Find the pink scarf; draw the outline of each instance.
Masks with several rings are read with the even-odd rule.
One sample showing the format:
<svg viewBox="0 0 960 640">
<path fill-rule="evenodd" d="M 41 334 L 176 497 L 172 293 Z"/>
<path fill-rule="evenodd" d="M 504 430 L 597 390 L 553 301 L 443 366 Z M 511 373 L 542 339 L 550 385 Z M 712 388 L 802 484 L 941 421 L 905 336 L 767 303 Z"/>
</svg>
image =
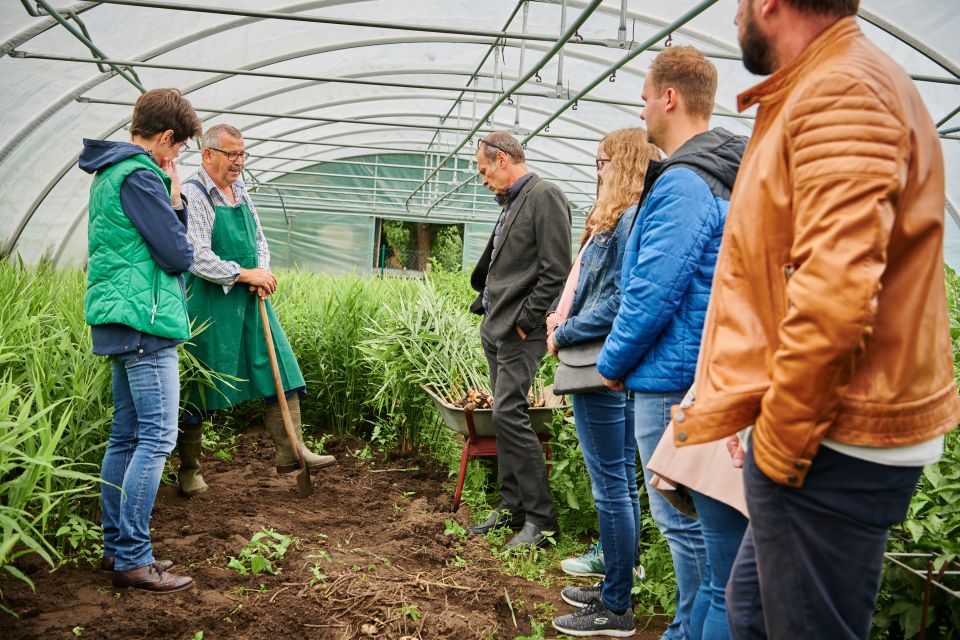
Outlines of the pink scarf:
<svg viewBox="0 0 960 640">
<path fill-rule="evenodd" d="M 592 234 L 580 250 L 568 276 L 556 312 L 557 325 L 562 324 L 569 316 L 572 309 L 573 300 L 578 284 L 582 256 L 585 250 L 592 240 Z"/>
</svg>

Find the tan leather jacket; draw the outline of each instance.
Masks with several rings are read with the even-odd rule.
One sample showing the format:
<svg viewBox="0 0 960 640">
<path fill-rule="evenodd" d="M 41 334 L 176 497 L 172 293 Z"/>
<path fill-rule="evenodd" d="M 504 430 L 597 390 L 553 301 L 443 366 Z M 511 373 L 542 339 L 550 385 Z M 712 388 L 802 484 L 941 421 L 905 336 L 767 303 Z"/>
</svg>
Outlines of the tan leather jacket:
<svg viewBox="0 0 960 640">
<path fill-rule="evenodd" d="M 717 440 L 754 423 L 752 439 L 757 466 L 775 481 L 800 487 L 823 437 L 854 445 L 892 447 L 920 443 L 952 429 L 960 417 L 960 401 L 954 384 L 943 267 L 944 169 L 937 131 L 911 79 L 895 62 L 868 41 L 851 17 L 839 21 L 818 37 L 794 62 L 738 97 L 741 111 L 759 102 L 756 124 L 736 180 L 717 266 L 694 386 L 682 404 L 672 409 L 677 445 Z"/>
</svg>

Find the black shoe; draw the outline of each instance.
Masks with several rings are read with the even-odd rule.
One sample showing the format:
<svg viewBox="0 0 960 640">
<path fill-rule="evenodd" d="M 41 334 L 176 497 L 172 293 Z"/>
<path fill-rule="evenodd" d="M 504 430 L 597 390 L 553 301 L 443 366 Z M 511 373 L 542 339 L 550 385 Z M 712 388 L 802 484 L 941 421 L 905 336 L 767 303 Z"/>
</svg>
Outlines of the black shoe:
<svg viewBox="0 0 960 640">
<path fill-rule="evenodd" d="M 602 590 L 602 581 L 591 587 L 569 586 L 563 587 L 561 591 L 561 598 L 567 603 L 575 607 L 582 608 L 601 598 Z"/>
<path fill-rule="evenodd" d="M 609 610 L 601 600 L 596 600 L 580 610 L 568 615 L 558 617 L 553 620 L 552 627 L 564 634 L 581 637 L 587 636 L 632 637 L 635 633 L 634 612 L 629 608 L 619 615 Z"/>
<path fill-rule="evenodd" d="M 505 544 L 503 548 L 512 548 L 527 545 L 542 547 L 546 546 L 550 541 L 543 535 L 542 531 L 550 531 L 554 534 L 558 533 L 559 529 L 556 525 L 541 527 L 531 522 L 526 522 L 518 534 Z"/>
<path fill-rule="evenodd" d="M 524 516 L 515 516 L 511 517 L 511 512 L 507 509 L 494 509 L 483 523 L 466 527 L 467 532 L 474 535 L 484 535 L 493 529 L 500 528 L 509 527 L 514 531 L 520 531 L 524 525 Z"/>
</svg>

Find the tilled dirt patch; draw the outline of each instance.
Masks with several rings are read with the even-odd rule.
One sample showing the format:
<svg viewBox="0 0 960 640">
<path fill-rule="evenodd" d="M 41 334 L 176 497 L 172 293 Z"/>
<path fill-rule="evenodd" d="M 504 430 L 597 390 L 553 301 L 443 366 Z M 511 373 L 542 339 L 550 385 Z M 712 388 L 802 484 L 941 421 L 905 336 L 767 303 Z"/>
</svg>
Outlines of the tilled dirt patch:
<svg viewBox="0 0 960 640">
<path fill-rule="evenodd" d="M 205 460 L 205 475 L 211 490 L 190 500 L 180 497 L 174 485 L 162 485 L 152 519 L 156 557 L 177 561 L 177 571 L 195 578 L 195 589 L 163 596 L 112 588 L 108 578 L 88 567 L 65 567 L 51 574 L 40 563 L 25 558 L 19 565 L 36 582 L 36 594 L 15 580 L 3 579 L 5 604 L 20 614 L 19 621 L 0 615 L 0 638 L 194 639 L 201 631 L 204 640 L 227 638 L 258 640 L 296 638 L 343 640 L 350 638 L 510 640 L 531 633 L 530 617 L 548 620 L 551 613 L 571 611 L 559 598 L 560 579 L 551 587 L 502 574 L 486 540 L 444 535 L 446 518 L 467 524 L 467 508 L 452 516 L 446 471 L 424 458 L 394 455 L 373 464 L 353 458 L 349 441 L 328 441 L 328 449 L 337 456 L 340 464 L 313 474 L 315 494 L 305 499 L 297 498 L 294 474 L 278 476 L 273 467 L 273 448 L 260 433 L 243 434 L 232 461 Z M 229 556 L 235 556 L 264 527 L 300 540 L 289 548 L 279 574 L 243 576 L 227 566 Z M 638 631 L 637 639 L 659 638 L 659 630 Z M 546 638 L 556 636 L 547 623 Z"/>
</svg>

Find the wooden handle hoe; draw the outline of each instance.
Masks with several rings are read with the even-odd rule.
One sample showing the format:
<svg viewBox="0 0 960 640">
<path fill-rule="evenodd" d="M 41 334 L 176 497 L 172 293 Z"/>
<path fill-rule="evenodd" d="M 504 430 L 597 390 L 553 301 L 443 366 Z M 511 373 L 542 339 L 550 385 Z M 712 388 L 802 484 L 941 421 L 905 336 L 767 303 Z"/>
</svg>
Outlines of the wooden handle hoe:
<svg viewBox="0 0 960 640">
<path fill-rule="evenodd" d="M 299 440 L 294 428 L 282 383 L 275 351 L 268 317 L 264 299 L 258 296 L 259 308 L 262 322 L 278 400 L 280 407 L 285 428 L 291 448 L 297 457 L 301 468 L 296 477 L 299 497 L 309 497 L 313 492 L 313 488 L 308 469 L 299 446 Z"/>
</svg>

